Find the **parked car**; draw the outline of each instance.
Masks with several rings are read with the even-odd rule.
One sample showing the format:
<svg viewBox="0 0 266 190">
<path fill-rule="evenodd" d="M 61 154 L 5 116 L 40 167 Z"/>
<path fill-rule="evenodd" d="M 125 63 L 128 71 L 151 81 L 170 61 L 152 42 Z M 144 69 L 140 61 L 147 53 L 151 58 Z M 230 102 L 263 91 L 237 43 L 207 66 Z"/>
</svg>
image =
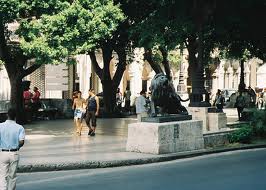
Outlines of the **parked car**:
<svg viewBox="0 0 266 190">
<path fill-rule="evenodd" d="M 231 95 L 237 92 L 237 89 L 223 89 L 222 92 L 225 98 L 225 102 L 229 102 L 230 100 Z"/>
</svg>

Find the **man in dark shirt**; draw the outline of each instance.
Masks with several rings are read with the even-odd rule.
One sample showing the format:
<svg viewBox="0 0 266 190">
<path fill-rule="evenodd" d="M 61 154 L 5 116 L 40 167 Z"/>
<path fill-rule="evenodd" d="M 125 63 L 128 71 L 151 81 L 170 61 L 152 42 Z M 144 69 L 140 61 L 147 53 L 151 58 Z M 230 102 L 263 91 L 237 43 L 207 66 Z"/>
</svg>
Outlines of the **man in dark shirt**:
<svg viewBox="0 0 266 190">
<path fill-rule="evenodd" d="M 86 115 L 85 120 L 87 125 L 89 129 L 89 131 L 88 135 L 93 136 L 95 136 L 96 124 L 96 116 L 98 116 L 99 112 L 99 99 L 95 94 L 95 93 L 94 89 L 90 89 L 89 92 L 89 98 L 87 100 Z M 91 120 L 91 124 L 90 126 L 90 122 Z"/>
</svg>

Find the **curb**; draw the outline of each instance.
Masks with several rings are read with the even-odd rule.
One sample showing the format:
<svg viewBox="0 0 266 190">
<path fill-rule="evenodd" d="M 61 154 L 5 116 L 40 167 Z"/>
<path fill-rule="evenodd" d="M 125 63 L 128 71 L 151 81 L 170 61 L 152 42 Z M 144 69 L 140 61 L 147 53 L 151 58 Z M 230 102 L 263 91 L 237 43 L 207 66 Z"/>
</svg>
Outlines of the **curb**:
<svg viewBox="0 0 266 190">
<path fill-rule="evenodd" d="M 140 165 L 154 163 L 169 161 L 180 159 L 197 157 L 200 156 L 213 154 L 232 151 L 243 150 L 263 148 L 266 148 L 266 144 L 260 144 L 256 145 L 247 145 L 239 147 L 225 148 L 219 148 L 211 150 L 205 150 L 190 152 L 162 155 L 159 157 L 155 157 L 139 159 L 116 160 L 110 161 L 90 161 L 70 163 L 50 164 L 23 165 L 18 166 L 18 173 L 42 172 L 55 171 L 69 170 L 90 169 L 102 168 L 117 167 L 125 166 Z"/>
</svg>

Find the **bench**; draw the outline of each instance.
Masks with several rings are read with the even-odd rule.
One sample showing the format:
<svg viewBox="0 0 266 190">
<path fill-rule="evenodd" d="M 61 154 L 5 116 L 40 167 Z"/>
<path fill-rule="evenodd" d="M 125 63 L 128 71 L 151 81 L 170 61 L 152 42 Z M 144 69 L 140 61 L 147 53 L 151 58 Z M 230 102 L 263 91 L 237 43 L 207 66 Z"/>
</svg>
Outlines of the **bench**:
<svg viewBox="0 0 266 190">
<path fill-rule="evenodd" d="M 50 120 L 52 119 L 56 119 L 58 114 L 58 108 L 54 107 L 49 101 L 50 100 L 41 100 L 41 106 L 38 110 L 36 114 L 36 117 L 42 119 L 46 119 Z"/>
</svg>

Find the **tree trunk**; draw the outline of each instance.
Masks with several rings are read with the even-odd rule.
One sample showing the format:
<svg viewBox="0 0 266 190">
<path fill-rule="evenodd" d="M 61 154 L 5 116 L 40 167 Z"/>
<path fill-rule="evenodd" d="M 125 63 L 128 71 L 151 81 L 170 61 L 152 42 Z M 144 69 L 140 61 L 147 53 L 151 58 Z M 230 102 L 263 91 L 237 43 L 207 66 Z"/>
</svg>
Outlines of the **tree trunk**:
<svg viewBox="0 0 266 190">
<path fill-rule="evenodd" d="M 103 92 L 104 109 L 104 112 L 108 115 L 109 115 L 115 112 L 116 100 L 116 88 L 114 86 L 112 81 L 111 80 L 108 80 L 104 81 L 100 81 L 102 82 Z"/>
<path fill-rule="evenodd" d="M 107 44 L 102 48 L 102 52 L 104 64 L 104 68 L 102 69 L 100 68 L 98 63 L 94 52 L 90 52 L 89 54 L 92 62 L 92 64 L 97 75 L 100 79 L 102 84 L 103 90 L 104 111 L 107 115 L 111 115 L 115 112 L 116 104 L 116 92 L 122 78 L 125 70 L 126 68 L 126 54 L 125 47 L 116 47 L 115 51 L 118 53 L 119 62 L 114 76 L 112 80 L 110 73 L 110 62 L 112 58 L 112 53 L 113 47 Z"/>
<path fill-rule="evenodd" d="M 160 46 L 160 48 L 159 48 L 162 54 L 163 59 L 162 63 L 164 67 L 165 73 L 167 77 L 171 82 L 172 80 L 171 72 L 170 68 L 170 64 L 168 60 L 168 53 L 166 49 Z"/>
<path fill-rule="evenodd" d="M 108 44 L 106 44 L 102 49 L 103 61 L 104 65 L 103 70 L 101 81 L 103 89 L 103 96 L 104 106 L 104 110 L 106 114 L 110 114 L 114 112 L 115 108 L 115 95 L 116 89 L 114 89 L 114 87 L 110 72 L 110 62 L 112 59 L 112 47 Z"/>
<path fill-rule="evenodd" d="M 161 65 L 159 65 L 153 61 L 152 56 L 152 50 L 150 49 L 145 49 L 144 58 L 144 59 L 148 61 L 150 65 L 155 72 L 156 74 L 161 73 L 163 73 L 163 71 L 160 66 Z"/>
<path fill-rule="evenodd" d="M 16 109 L 17 114 L 16 121 L 17 119 L 17 123 L 22 124 L 26 122 L 25 113 L 23 102 L 23 94 L 22 83 L 22 79 L 23 78 L 19 77 L 13 75 L 10 75 L 9 78 L 10 78 L 11 92 L 11 97 L 10 102 L 11 100 L 11 106 Z"/>
<path fill-rule="evenodd" d="M 15 108 L 17 111 L 17 117 L 16 119 L 18 123 L 22 124 L 26 122 L 26 113 L 24 107 L 23 94 L 23 90 L 22 79 L 26 76 L 32 73 L 42 65 L 40 65 L 34 64 L 29 67 L 25 69 L 24 70 L 24 66 L 26 66 L 27 61 L 27 57 L 25 57 L 22 53 L 18 51 L 16 55 L 10 56 L 10 55 L 7 57 L 13 57 L 13 59 L 9 59 L 5 60 L 5 67 L 8 74 L 11 88 L 11 106 Z"/>
</svg>

